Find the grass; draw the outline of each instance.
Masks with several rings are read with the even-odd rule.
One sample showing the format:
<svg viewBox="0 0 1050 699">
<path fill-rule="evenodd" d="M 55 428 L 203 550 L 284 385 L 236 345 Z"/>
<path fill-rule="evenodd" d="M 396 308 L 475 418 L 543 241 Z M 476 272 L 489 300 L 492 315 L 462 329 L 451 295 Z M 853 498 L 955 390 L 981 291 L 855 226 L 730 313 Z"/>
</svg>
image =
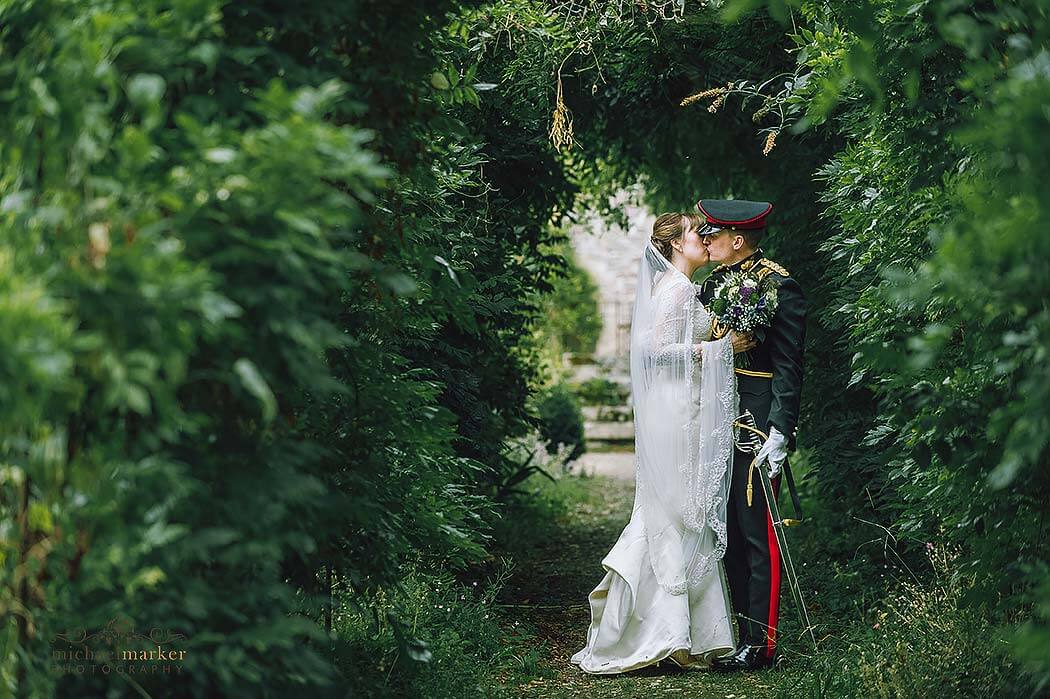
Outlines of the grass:
<svg viewBox="0 0 1050 699">
<path fill-rule="evenodd" d="M 495 578 L 481 581 L 465 582 L 444 571 L 414 572 L 406 579 L 401 592 L 374 597 L 366 609 L 344 608 L 336 616 L 335 658 L 350 697 L 432 697 L 463 698 L 493 695 L 500 690 L 500 682 L 533 676 L 530 667 L 519 660 L 526 639 L 513 628 L 505 628 L 506 620 L 496 614 L 491 604 L 509 567 L 503 566 Z M 494 676 L 493 669 L 504 671 L 505 676 L 498 679 Z"/>
<path fill-rule="evenodd" d="M 929 550 L 930 571 L 926 579 L 903 581 L 873 607 L 868 617 L 874 621 L 852 625 L 843 638 L 829 645 L 826 652 L 811 659 L 792 675 L 790 685 L 776 696 L 783 697 L 859 696 L 886 699 L 897 697 L 993 697 L 1007 699 L 1035 696 L 1033 679 L 1023 673 L 1019 662 L 1010 653 L 1007 631 L 994 625 L 981 608 L 964 605 L 963 600 L 972 583 L 957 570 L 955 555 L 945 547 L 931 544 Z"/>
<path fill-rule="evenodd" d="M 408 608 L 416 609 L 410 630 L 426 642 L 433 656 L 428 663 L 409 661 L 399 655 L 392 631 L 369 635 L 367 625 L 342 623 L 341 636 L 354 653 L 344 657 L 344 669 L 356 662 L 372 663 L 370 673 L 383 675 L 382 693 L 357 691 L 350 696 L 446 697 L 623 698 L 682 697 L 775 698 L 822 697 L 1033 697 L 1033 683 L 1010 657 L 1004 636 L 980 611 L 962 605 L 968 582 L 954 570 L 951 556 L 935 546 L 928 566 L 914 579 L 900 577 L 904 567 L 891 565 L 879 546 L 856 546 L 857 532 L 847 533 L 848 523 L 833 527 L 820 507 L 807 507 L 807 525 L 791 531 L 811 614 L 818 627 L 819 651 L 797 637 L 799 628 L 788 589 L 782 590 L 781 647 L 786 663 L 778 670 L 727 676 L 704 671 L 688 672 L 662 665 L 615 677 L 588 676 L 568 661 L 583 645 L 590 616 L 586 596 L 604 575 L 600 563 L 630 517 L 634 483 L 606 478 L 562 476 L 554 482 L 535 477 L 524 483 L 528 496 L 515 503 L 494 527 L 499 546 L 486 567 L 473 572 L 474 579 L 441 574 L 413 577 L 408 586 Z"/>
</svg>

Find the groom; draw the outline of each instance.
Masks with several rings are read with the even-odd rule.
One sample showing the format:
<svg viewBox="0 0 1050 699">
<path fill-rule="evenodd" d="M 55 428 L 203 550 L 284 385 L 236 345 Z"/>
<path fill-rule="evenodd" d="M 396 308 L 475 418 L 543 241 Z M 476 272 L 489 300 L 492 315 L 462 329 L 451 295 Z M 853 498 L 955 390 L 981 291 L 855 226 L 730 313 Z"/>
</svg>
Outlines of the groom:
<svg viewBox="0 0 1050 699">
<path fill-rule="evenodd" d="M 706 221 L 703 240 L 712 261 L 721 263 L 702 284 L 701 301 L 709 305 L 721 280 L 732 270 L 774 283 L 778 290 L 778 306 L 774 318 L 757 346 L 749 352 L 750 362 L 747 368 L 736 368 L 740 413 L 751 411 L 758 428 L 770 436 L 759 453 L 760 467 L 769 469 L 774 491 L 779 493 L 779 475 L 785 464 L 788 448 L 793 448 L 800 403 L 806 311 L 806 302 L 800 286 L 782 266 L 764 257 L 760 245 L 772 205 L 765 202 L 702 199 L 696 206 Z M 772 665 L 776 654 L 776 630 L 779 614 L 780 554 L 763 491 L 755 475 L 751 505 L 747 501 L 748 470 L 754 456 L 735 450 L 727 516 L 727 546 L 724 562 L 739 632 L 738 645 L 733 654 L 717 658 L 714 667 L 727 671 L 755 669 Z M 729 332 L 715 323 L 715 336 Z"/>
</svg>

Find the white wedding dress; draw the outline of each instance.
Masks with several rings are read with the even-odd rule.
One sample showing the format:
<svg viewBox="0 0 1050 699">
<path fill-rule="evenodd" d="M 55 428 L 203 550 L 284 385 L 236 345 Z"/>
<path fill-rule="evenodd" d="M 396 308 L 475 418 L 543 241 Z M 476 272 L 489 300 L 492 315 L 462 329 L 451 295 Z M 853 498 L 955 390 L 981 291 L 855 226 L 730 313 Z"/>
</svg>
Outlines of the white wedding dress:
<svg viewBox="0 0 1050 699">
<path fill-rule="evenodd" d="M 635 502 L 631 519 L 601 564 L 607 573 L 589 596 L 591 618 L 586 645 L 570 659 L 588 674 L 615 674 L 641 668 L 667 658 L 685 667 L 702 667 L 736 647 L 722 556 L 725 550 L 725 511 L 731 473 L 732 425 L 737 399 L 730 338 L 710 342 L 711 315 L 698 300 L 695 286 L 649 243 L 642 260 L 632 330 L 632 390 L 635 415 L 637 472 Z M 698 343 L 702 348 L 699 361 L 693 351 Z"/>
</svg>

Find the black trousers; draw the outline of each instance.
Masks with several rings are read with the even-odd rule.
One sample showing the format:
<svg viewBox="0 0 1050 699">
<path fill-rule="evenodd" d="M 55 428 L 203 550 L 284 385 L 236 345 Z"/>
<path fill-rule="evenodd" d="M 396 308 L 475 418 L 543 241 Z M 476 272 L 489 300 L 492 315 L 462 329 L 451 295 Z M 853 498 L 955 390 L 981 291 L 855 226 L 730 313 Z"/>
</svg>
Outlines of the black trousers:
<svg viewBox="0 0 1050 699">
<path fill-rule="evenodd" d="M 752 475 L 752 503 L 747 503 L 748 471 L 754 455 L 735 451 L 729 501 L 727 505 L 727 548 L 724 561 L 734 613 L 737 617 L 739 639 L 742 643 L 765 646 L 767 654 L 772 657 L 775 651 L 776 629 L 778 622 L 781 572 L 779 550 L 757 468 Z M 761 383 L 739 380 L 740 411 L 750 410 L 760 430 L 767 433 L 770 399 L 767 379 Z M 780 476 L 771 481 L 779 502 Z M 768 469 L 767 463 L 759 467 Z"/>
</svg>

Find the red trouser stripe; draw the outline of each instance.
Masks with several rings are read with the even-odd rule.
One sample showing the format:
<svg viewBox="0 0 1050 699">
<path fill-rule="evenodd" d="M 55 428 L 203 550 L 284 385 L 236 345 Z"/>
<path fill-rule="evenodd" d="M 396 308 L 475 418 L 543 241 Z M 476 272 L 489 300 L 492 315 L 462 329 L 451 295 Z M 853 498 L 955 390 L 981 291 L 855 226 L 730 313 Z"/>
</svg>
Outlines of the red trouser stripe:
<svg viewBox="0 0 1050 699">
<path fill-rule="evenodd" d="M 775 530 L 767 508 L 767 536 L 770 555 L 770 571 L 771 575 L 767 640 L 767 657 L 773 657 L 776 644 L 776 629 L 778 621 L 780 582 L 781 569 L 780 564 L 780 553 Z M 774 494 L 776 493 L 779 477 L 772 481 Z"/>
</svg>

